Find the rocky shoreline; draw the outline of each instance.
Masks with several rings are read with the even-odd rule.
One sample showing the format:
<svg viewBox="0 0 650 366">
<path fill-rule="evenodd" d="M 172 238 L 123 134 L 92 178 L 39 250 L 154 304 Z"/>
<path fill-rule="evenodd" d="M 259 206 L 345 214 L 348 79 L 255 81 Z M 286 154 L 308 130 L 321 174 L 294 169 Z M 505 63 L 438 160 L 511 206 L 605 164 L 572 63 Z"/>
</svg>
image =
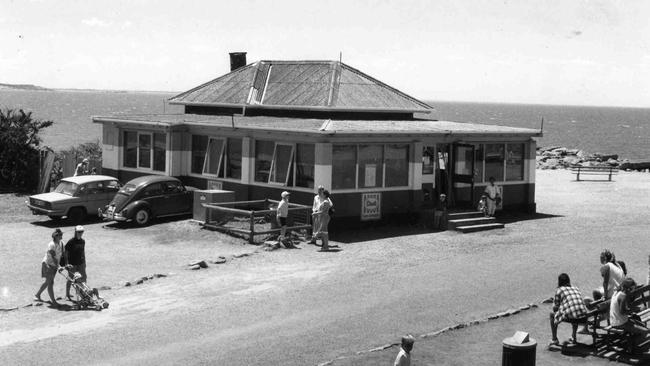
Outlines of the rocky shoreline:
<svg viewBox="0 0 650 366">
<path fill-rule="evenodd" d="M 571 149 L 559 146 L 549 146 L 545 147 L 538 147 L 536 153 L 536 169 L 565 169 L 575 165 L 586 166 L 596 166 L 617 167 L 621 170 L 630 171 L 650 171 L 650 161 L 646 162 L 632 162 L 628 159 L 620 159 L 618 154 L 587 153 L 579 149 Z"/>
</svg>

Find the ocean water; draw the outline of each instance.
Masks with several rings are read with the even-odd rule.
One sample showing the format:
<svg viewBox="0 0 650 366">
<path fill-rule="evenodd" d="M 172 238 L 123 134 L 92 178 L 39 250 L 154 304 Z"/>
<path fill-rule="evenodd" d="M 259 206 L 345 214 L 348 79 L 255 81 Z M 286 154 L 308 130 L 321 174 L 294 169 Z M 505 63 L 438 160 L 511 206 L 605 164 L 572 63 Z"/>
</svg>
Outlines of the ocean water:
<svg viewBox="0 0 650 366">
<path fill-rule="evenodd" d="M 427 101 L 437 110 L 430 117 L 441 120 L 490 124 L 539 129 L 544 118 L 543 137 L 538 139 L 538 146 L 555 145 L 581 149 L 589 153 L 618 154 L 620 158 L 627 158 L 634 161 L 650 161 L 650 108 L 626 108 L 483 103 Z M 0 90 L 0 108 L 11 108 L 32 111 L 35 118 L 53 120 L 55 124 L 41 133 L 45 144 L 58 151 L 84 142 L 94 141 L 101 138 L 101 125 L 92 123 L 91 116 L 98 115 L 162 113 L 182 113 L 182 107 L 166 105 L 165 100 L 172 97 L 174 93 L 84 91 L 42 91 Z"/>
</svg>

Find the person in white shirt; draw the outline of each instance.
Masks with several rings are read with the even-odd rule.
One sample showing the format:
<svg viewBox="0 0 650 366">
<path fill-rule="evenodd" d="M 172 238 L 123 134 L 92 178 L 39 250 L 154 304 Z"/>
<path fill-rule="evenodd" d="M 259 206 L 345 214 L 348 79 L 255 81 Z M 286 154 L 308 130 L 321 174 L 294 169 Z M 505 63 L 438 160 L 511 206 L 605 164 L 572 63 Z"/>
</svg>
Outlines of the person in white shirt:
<svg viewBox="0 0 650 366">
<path fill-rule="evenodd" d="M 645 334 L 649 333 L 649 329 L 643 325 L 643 323 L 636 319 L 631 318 L 630 315 L 631 311 L 629 307 L 629 301 L 633 300 L 628 298 L 636 286 L 635 281 L 629 277 L 624 279 L 616 291 L 611 298 L 609 320 L 611 326 L 622 329 L 634 335 L 636 339 L 634 343 L 637 344 L 640 338 L 645 338 Z"/>
<path fill-rule="evenodd" d="M 394 362 L 394 366 L 410 366 L 411 357 L 410 353 L 413 348 L 414 343 L 415 339 L 412 335 L 408 334 L 402 338 L 401 347 L 399 352 Z"/>
<path fill-rule="evenodd" d="M 41 275 L 45 280 L 37 292 L 34 296 L 34 300 L 40 302 L 42 301 L 41 296 L 42 292 L 47 288 L 48 294 L 50 298 L 50 303 L 54 306 L 59 306 L 59 304 L 56 300 L 53 289 L 54 279 L 62 257 L 63 253 L 62 231 L 57 227 L 52 234 L 52 240 L 48 244 L 47 252 L 42 261 L 42 268 Z"/>
<path fill-rule="evenodd" d="M 284 190 L 281 194 L 281 200 L 278 205 L 277 210 L 277 219 L 278 223 L 281 227 L 281 233 L 279 239 L 281 241 L 285 239 L 287 223 L 288 212 L 289 206 L 289 201 L 290 193 Z"/>
<path fill-rule="evenodd" d="M 494 177 L 489 177 L 489 183 L 486 187 L 484 191 L 487 196 L 487 212 L 488 216 L 493 217 L 495 213 L 496 208 L 500 203 L 502 196 L 501 187 L 495 185 L 495 181 Z"/>
<path fill-rule="evenodd" d="M 87 175 L 88 175 L 89 158 L 84 158 L 82 162 L 77 165 L 75 171 L 74 176 Z"/>
<path fill-rule="evenodd" d="M 333 207 L 333 203 L 331 199 L 324 196 L 325 188 L 321 184 L 318 188 L 317 194 L 314 196 L 312 208 L 312 237 L 310 241 L 311 244 L 316 244 L 317 237 L 316 236 L 318 229 L 321 225 L 318 221 L 322 216 L 317 214 L 321 206 L 325 200 L 328 200 L 329 206 L 330 208 Z"/>
</svg>

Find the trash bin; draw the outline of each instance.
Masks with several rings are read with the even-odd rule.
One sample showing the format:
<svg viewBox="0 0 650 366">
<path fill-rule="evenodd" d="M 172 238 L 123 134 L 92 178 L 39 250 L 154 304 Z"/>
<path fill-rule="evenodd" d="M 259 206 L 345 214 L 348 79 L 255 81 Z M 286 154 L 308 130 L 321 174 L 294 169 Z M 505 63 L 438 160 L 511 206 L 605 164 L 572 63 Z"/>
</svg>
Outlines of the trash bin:
<svg viewBox="0 0 650 366">
<path fill-rule="evenodd" d="M 503 347 L 502 366 L 535 366 L 536 360 L 536 340 L 532 338 L 529 338 L 528 342 L 520 343 L 516 341 L 513 337 L 508 337 L 503 340 Z"/>
</svg>

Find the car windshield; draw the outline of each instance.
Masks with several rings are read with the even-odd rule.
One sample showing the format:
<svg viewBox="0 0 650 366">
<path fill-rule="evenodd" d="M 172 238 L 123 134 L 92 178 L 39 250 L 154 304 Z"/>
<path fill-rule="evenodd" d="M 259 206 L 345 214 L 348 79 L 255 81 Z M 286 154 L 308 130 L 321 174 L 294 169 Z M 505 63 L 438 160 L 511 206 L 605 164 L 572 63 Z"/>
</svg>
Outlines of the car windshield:
<svg viewBox="0 0 650 366">
<path fill-rule="evenodd" d="M 71 182 L 65 181 L 61 181 L 54 191 L 54 192 L 68 195 L 73 196 L 77 190 L 78 186 L 77 184 Z"/>
<path fill-rule="evenodd" d="M 122 187 L 119 191 L 119 193 L 129 196 L 130 195 L 135 191 L 136 187 L 135 185 L 131 184 L 126 184 L 126 185 Z"/>
</svg>

